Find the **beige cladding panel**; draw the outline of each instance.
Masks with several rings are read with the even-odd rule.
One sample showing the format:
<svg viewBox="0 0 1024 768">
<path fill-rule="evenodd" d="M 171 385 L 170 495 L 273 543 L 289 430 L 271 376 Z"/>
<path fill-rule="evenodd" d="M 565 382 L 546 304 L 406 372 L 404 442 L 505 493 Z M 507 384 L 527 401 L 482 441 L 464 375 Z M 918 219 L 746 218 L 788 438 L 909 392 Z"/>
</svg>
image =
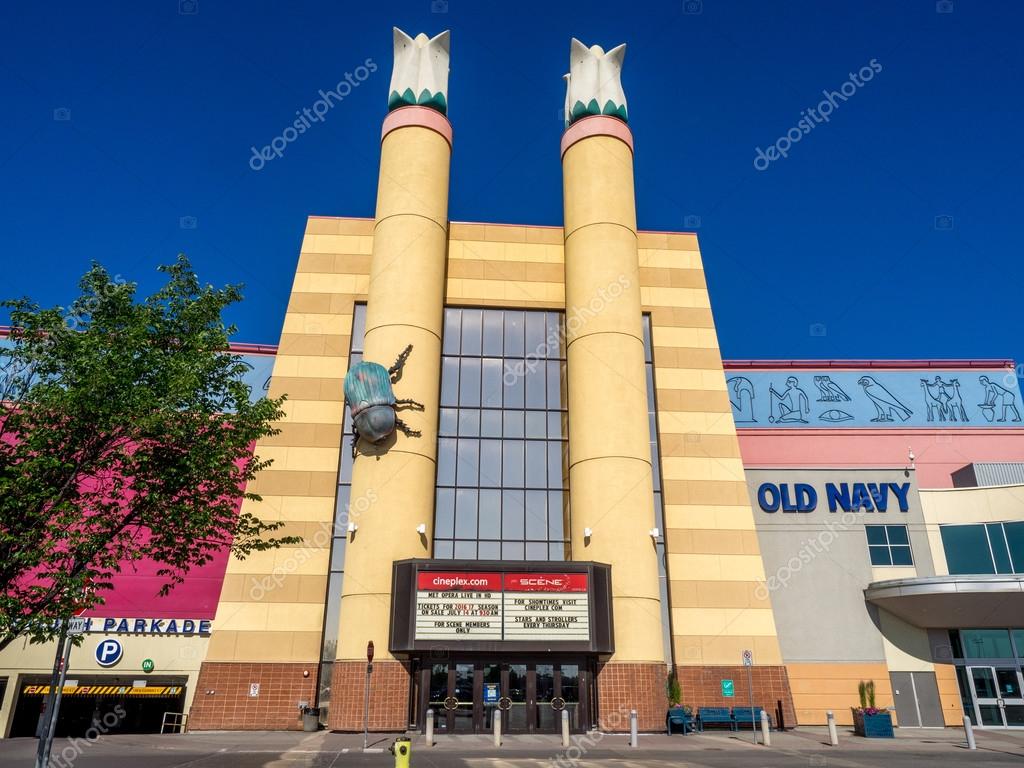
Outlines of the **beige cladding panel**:
<svg viewBox="0 0 1024 768">
<path fill-rule="evenodd" d="M 654 527 L 653 489 L 646 393 L 646 373 L 642 335 L 641 292 L 631 149 L 617 139 L 599 135 L 576 140 L 563 155 L 565 294 L 568 381 L 571 531 L 573 557 L 611 563 L 616 652 L 612 662 L 664 662 L 656 548 L 649 531 Z"/>
<path fill-rule="evenodd" d="M 658 598 L 641 598 L 635 597 L 623 598 L 612 596 L 612 606 L 614 621 L 616 650 L 612 661 L 619 662 L 648 662 L 665 663 L 665 651 L 660 630 L 661 622 L 661 606 Z M 613 586 L 616 581 L 613 574 Z"/>
<path fill-rule="evenodd" d="M 646 380 L 642 340 L 625 334 L 604 333 L 582 337 L 569 345 L 567 353 L 569 422 L 570 460 L 574 464 L 602 456 L 624 456 L 650 463 L 649 430 L 646 403 Z"/>
<path fill-rule="evenodd" d="M 593 225 L 574 231 L 566 245 L 578 261 L 573 267 L 572 278 L 566 282 L 565 293 L 567 334 L 570 340 L 597 333 L 627 333 L 642 341 L 642 317 L 639 296 L 639 274 L 636 265 L 636 238 L 634 233 L 619 226 Z"/>
<path fill-rule="evenodd" d="M 444 229 L 431 220 L 415 216 L 396 216 L 380 221 L 374 243 L 374 253 L 371 268 L 366 325 L 368 335 L 372 329 L 385 325 L 404 325 L 422 328 L 440 337 L 443 316 L 442 305 L 445 286 L 445 266 L 446 234 Z"/>
<path fill-rule="evenodd" d="M 635 233 L 636 225 L 632 152 L 622 141 L 608 136 L 593 136 L 576 142 L 565 153 L 563 159 L 564 227 L 567 244 L 578 228 L 594 224 L 609 223 L 616 224 Z M 634 245 L 633 260 L 637 262 L 638 256 Z"/>
<path fill-rule="evenodd" d="M 438 133 L 415 125 L 390 131 L 382 143 L 376 219 L 368 294 L 364 358 L 389 367 L 408 343 L 414 346 L 395 388 L 396 397 L 413 399 L 423 405 L 422 411 L 402 409 L 398 416 L 423 435 L 411 438 L 398 430 L 379 447 L 360 441 L 360 454 L 353 464 L 350 519 L 357 527 L 346 548 L 346 568 L 340 610 L 338 660 L 364 659 L 367 638 L 375 640 L 381 657 L 387 658 L 392 562 L 401 559 L 430 557 L 431 551 L 440 370 L 440 354 L 447 246 L 447 212 L 450 146 Z M 419 524 L 427 526 L 425 535 L 415 531 Z"/>
<path fill-rule="evenodd" d="M 443 231 L 447 231 L 449 178 L 451 149 L 445 139 L 433 130 L 418 126 L 409 126 L 390 131 L 382 142 L 374 235 L 374 261 L 381 242 L 379 226 L 381 222 L 392 216 L 418 216 L 434 221 Z"/>
<path fill-rule="evenodd" d="M 572 465 L 570 469 L 570 486 L 572 490 L 572 551 L 575 559 L 609 563 L 616 567 L 613 571 L 613 594 L 657 599 L 659 594 L 657 564 L 654 541 L 648 532 L 654 525 L 652 501 L 653 488 L 650 465 L 640 460 L 611 456 Z M 586 528 L 593 530 L 589 539 L 583 535 Z"/>
</svg>

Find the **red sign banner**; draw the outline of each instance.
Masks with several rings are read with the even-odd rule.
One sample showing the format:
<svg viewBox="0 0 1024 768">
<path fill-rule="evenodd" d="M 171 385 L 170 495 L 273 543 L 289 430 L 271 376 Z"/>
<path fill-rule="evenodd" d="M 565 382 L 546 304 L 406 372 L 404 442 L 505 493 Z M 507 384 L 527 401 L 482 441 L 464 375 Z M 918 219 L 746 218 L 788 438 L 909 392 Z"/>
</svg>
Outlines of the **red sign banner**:
<svg viewBox="0 0 1024 768">
<path fill-rule="evenodd" d="M 583 573 L 560 574 L 548 573 L 505 573 L 504 578 L 504 585 L 505 591 L 516 592 L 556 592 L 561 593 L 588 592 L 587 574 Z"/>
<path fill-rule="evenodd" d="M 434 571 L 420 571 L 418 575 L 417 586 L 418 591 L 500 591 L 502 587 L 501 573 L 493 573 L 442 572 Z"/>
</svg>

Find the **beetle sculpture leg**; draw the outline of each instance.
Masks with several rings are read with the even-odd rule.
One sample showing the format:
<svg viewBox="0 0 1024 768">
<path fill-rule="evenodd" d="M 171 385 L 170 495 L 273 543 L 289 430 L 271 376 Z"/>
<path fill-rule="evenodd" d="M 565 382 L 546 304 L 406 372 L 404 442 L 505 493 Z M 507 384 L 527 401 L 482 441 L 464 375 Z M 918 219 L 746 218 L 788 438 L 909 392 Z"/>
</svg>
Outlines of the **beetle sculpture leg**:
<svg viewBox="0 0 1024 768">
<path fill-rule="evenodd" d="M 394 402 L 396 406 L 406 405 L 411 406 L 421 411 L 425 409 L 425 407 L 423 404 L 411 399 L 407 398 L 405 399 L 399 399 Z"/>
<path fill-rule="evenodd" d="M 400 375 L 401 371 L 405 364 L 413 348 L 413 347 L 410 343 L 402 352 L 398 357 L 395 362 L 388 370 L 389 375 L 392 377 L 392 382 L 396 381 L 396 377 Z"/>
<path fill-rule="evenodd" d="M 354 460 L 357 455 L 357 447 L 360 435 L 358 430 L 353 423 L 353 430 L 351 451 L 351 455 Z"/>
<path fill-rule="evenodd" d="M 407 437 L 420 437 L 422 433 L 418 430 L 413 429 L 410 427 L 400 419 L 396 419 L 396 427 L 402 431 Z"/>
</svg>

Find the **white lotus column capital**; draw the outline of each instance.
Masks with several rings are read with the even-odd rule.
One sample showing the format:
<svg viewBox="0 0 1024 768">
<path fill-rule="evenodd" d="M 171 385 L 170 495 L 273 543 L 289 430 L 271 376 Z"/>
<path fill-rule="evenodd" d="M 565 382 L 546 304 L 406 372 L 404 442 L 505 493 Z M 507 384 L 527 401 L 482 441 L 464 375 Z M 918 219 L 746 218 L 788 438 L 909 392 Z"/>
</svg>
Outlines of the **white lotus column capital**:
<svg viewBox="0 0 1024 768">
<path fill-rule="evenodd" d="M 626 100 L 621 83 L 621 74 L 626 45 L 622 44 L 606 52 L 598 45 L 588 47 L 576 38 L 572 38 L 570 53 L 570 72 L 564 76 L 567 85 L 565 105 L 565 123 L 567 127 L 577 119 L 590 115 L 605 115 L 628 121 Z"/>
<path fill-rule="evenodd" d="M 394 50 L 394 62 L 389 91 L 388 107 L 389 111 L 400 107 L 417 105 L 435 109 L 443 115 L 447 114 L 447 100 L 450 42 L 450 31 L 446 30 L 430 39 L 426 34 L 420 33 L 413 38 L 395 26 L 393 30 Z"/>
</svg>

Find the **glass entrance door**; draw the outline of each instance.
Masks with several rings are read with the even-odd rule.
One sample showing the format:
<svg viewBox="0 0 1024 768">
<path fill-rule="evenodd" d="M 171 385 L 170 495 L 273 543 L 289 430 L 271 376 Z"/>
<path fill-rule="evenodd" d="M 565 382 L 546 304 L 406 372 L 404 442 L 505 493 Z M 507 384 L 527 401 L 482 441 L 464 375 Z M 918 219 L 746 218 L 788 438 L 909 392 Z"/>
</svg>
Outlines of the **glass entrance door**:
<svg viewBox="0 0 1024 768">
<path fill-rule="evenodd" d="M 575 663 L 524 663 L 507 665 L 502 687 L 503 697 L 499 706 L 504 712 L 503 730 L 510 733 L 523 732 L 555 733 L 561 730 L 561 710 L 569 710 L 570 730 L 577 731 L 582 729 L 580 692 L 581 684 L 580 665 Z"/>
<path fill-rule="evenodd" d="M 495 715 L 502 717 L 502 731 L 508 733 L 559 733 L 561 728 L 562 710 L 569 712 L 570 730 L 580 732 L 589 727 L 590 668 L 579 662 L 502 662 L 489 659 L 427 663 L 420 667 L 420 711 L 433 710 L 437 733 L 478 733 L 491 731 Z"/>
<path fill-rule="evenodd" d="M 1020 671 L 1016 667 L 969 666 L 967 670 L 974 701 L 976 722 L 982 726 L 995 727 L 1024 727 L 1024 693 L 1022 689 L 1023 678 Z"/>
<path fill-rule="evenodd" d="M 474 667 L 473 663 L 436 663 L 429 666 L 428 698 L 427 708 L 434 711 L 436 729 L 441 733 L 474 733 L 475 700 Z"/>
</svg>

